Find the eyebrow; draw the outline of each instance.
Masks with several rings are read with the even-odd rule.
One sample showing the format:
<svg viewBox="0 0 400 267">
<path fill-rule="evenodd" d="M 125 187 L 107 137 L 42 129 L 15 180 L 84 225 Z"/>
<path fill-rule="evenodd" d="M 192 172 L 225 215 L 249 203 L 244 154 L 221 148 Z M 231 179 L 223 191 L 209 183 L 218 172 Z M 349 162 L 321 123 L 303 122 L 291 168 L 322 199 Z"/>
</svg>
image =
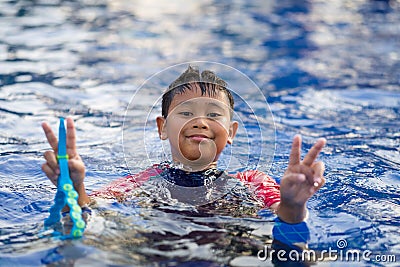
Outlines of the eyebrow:
<svg viewBox="0 0 400 267">
<path fill-rule="evenodd" d="M 208 102 L 207 105 L 210 106 L 216 107 L 222 109 L 224 109 L 225 106 L 229 108 L 230 109 L 228 105 L 224 104 L 217 103 L 213 102 Z"/>
<path fill-rule="evenodd" d="M 225 105 L 226 106 L 230 109 L 229 105 L 220 103 L 220 101 L 216 102 L 209 102 L 203 103 L 208 106 L 213 106 L 219 108 L 224 109 Z M 195 101 L 193 100 L 189 100 L 178 104 L 177 106 L 189 106 Z"/>
</svg>

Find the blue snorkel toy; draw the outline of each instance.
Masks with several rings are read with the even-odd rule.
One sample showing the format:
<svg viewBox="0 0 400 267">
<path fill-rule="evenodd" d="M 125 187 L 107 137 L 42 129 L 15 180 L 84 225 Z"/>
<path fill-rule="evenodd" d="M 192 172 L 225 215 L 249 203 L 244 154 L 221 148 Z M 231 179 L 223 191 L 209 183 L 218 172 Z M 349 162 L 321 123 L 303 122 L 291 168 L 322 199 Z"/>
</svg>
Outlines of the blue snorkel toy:
<svg viewBox="0 0 400 267">
<path fill-rule="evenodd" d="M 77 238 L 82 237 L 86 224 L 82 217 L 82 210 L 77 201 L 78 195 L 69 176 L 68 159 L 66 144 L 66 131 L 64 123 L 64 118 L 60 118 L 59 133 L 58 153 L 57 157 L 60 169 L 60 174 L 58 178 L 57 189 L 53 205 L 50 209 L 50 214 L 44 223 L 45 227 L 51 226 L 59 222 L 62 216 L 61 212 L 65 205 L 68 205 L 70 209 L 69 214 L 73 223 L 73 227 L 69 235 L 64 236 L 64 238 Z"/>
</svg>

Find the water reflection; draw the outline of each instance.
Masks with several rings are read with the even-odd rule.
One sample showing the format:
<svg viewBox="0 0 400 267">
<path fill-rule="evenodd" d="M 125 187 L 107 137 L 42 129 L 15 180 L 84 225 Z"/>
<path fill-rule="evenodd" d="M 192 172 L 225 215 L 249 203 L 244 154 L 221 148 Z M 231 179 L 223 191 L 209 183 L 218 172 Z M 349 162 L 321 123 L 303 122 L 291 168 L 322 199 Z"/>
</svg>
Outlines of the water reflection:
<svg viewBox="0 0 400 267">
<path fill-rule="evenodd" d="M 228 225 L 232 218 L 224 217 L 213 221 L 209 218 L 199 216 L 191 217 L 190 229 L 183 224 L 177 226 L 174 222 L 166 220 L 153 228 L 150 224 L 144 228 L 138 226 L 134 227 L 126 225 L 121 229 L 121 223 L 133 223 L 127 218 L 115 217 L 110 213 L 103 213 L 101 218 L 118 222 L 119 231 L 124 231 L 123 235 L 102 234 L 100 242 L 99 237 L 88 235 L 83 244 L 68 240 L 42 254 L 40 261 L 45 266 L 51 266 L 63 264 L 70 266 L 77 266 L 89 262 L 94 258 L 97 265 L 101 260 L 105 267 L 110 261 L 114 264 L 126 265 L 145 266 L 156 263 L 163 265 L 171 264 L 181 261 L 198 266 L 219 266 L 227 264 L 231 266 L 287 266 L 309 266 L 318 259 L 323 260 L 323 256 L 316 253 L 310 254 L 307 249 L 307 243 L 309 239 L 309 232 L 308 225 L 304 223 L 294 225 L 284 223 L 278 219 L 273 222 L 250 220 L 248 227 Z M 247 231 L 258 227 L 258 236 L 262 233 L 265 237 L 264 242 L 256 242 L 246 237 L 251 233 Z M 107 247 L 110 253 L 107 257 L 102 253 Z M 212 247 L 206 244 L 214 244 Z"/>
</svg>

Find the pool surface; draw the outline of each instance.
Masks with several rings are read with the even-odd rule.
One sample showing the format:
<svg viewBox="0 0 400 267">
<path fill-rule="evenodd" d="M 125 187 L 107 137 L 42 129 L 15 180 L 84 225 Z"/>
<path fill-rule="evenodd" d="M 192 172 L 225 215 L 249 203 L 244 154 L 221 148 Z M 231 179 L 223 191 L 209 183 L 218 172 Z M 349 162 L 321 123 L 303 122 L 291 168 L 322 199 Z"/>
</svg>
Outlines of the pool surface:
<svg viewBox="0 0 400 267">
<path fill-rule="evenodd" d="M 35 1 L 0 1 L 0 266 L 270 266 L 284 264 L 257 259 L 257 252 L 273 243 L 274 215 L 265 209 L 256 214 L 252 205 L 243 207 L 232 205 L 220 210 L 197 210 L 183 205 L 157 205 L 142 195 L 125 202 L 100 201 L 82 240 L 65 241 L 52 237 L 52 230 L 43 230 L 43 222 L 53 201 L 55 189 L 42 172 L 43 152 L 49 149 L 41 128 L 41 121 L 48 121 L 56 129 L 59 116 L 72 116 L 76 122 L 79 151 L 87 167 L 86 188 L 90 191 L 100 188 L 113 180 L 148 166 L 143 149 L 135 139 L 141 140 L 142 129 L 130 129 L 129 152 L 138 152 L 135 164 L 125 161 L 123 135 L 125 113 L 135 93 L 146 84 L 166 86 L 163 80 L 151 80 L 152 75 L 182 62 L 197 61 L 215 62 L 237 69 L 254 82 L 267 100 L 273 116 L 273 123 L 263 121 L 264 125 L 274 127 L 270 140 L 276 141 L 266 157 L 269 162 L 260 167 L 279 180 L 286 168 L 292 137 L 299 132 L 303 137 L 303 151 L 308 150 L 318 137 L 325 137 L 329 143 L 319 158 L 326 163 L 326 184 L 308 203 L 310 214 L 307 224 L 309 237 L 308 246 L 313 252 L 328 250 L 370 252 L 371 260 L 322 259 L 314 263 L 319 266 L 400 266 L 400 0 L 380 1 L 293 1 L 127 1 L 86 0 L 72 1 L 39 0 Z M 250 106 L 259 107 L 260 97 L 250 96 L 245 100 Z M 131 112 L 129 123 L 142 120 L 142 114 Z M 247 126 L 245 133 L 259 141 L 256 130 Z M 158 157 L 159 147 L 148 146 L 146 152 Z M 153 102 L 142 96 L 138 105 L 151 106 Z M 246 110 L 238 106 L 238 117 L 247 118 Z M 239 156 L 247 157 L 249 152 L 239 145 Z M 238 144 L 247 143 L 239 135 Z M 157 137 L 155 129 L 148 137 Z"/>
</svg>

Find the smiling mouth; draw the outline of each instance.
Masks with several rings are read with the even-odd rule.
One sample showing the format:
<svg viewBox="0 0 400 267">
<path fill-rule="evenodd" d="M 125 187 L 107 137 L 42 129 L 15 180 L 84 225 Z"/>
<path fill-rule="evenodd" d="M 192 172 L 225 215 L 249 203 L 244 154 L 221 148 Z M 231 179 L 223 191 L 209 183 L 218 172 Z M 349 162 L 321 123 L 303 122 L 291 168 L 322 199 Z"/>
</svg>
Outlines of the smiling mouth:
<svg viewBox="0 0 400 267">
<path fill-rule="evenodd" d="M 187 138 L 193 141 L 199 142 L 207 140 L 208 140 L 212 139 L 210 138 L 205 135 L 199 134 L 195 134 L 197 135 L 193 135 L 187 136 Z"/>
</svg>

